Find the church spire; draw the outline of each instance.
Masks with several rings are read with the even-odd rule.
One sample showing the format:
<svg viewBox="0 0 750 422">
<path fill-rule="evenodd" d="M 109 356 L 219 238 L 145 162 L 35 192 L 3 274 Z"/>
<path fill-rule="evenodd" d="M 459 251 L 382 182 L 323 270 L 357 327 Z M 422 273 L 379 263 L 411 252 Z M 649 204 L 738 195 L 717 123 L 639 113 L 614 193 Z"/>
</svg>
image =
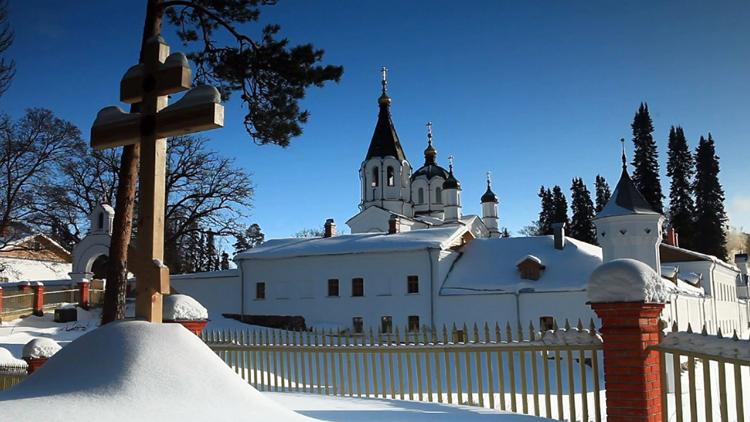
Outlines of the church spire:
<svg viewBox="0 0 750 422">
<path fill-rule="evenodd" d="M 383 157 L 390 156 L 394 157 L 400 161 L 406 161 L 405 154 L 401 145 L 391 118 L 390 110 L 391 100 L 387 93 L 387 67 L 381 68 L 381 82 L 382 90 L 381 95 L 378 100 L 379 108 L 378 119 L 365 160 L 375 157 Z"/>
<path fill-rule="evenodd" d="M 597 214 L 596 219 L 601 218 L 619 215 L 640 214 L 658 214 L 648 203 L 635 186 L 627 170 L 627 159 L 625 151 L 624 141 L 621 137 L 622 151 L 621 155 L 622 167 L 621 176 L 612 194 L 610 199 L 603 209 Z"/>
<path fill-rule="evenodd" d="M 425 160 L 425 165 L 436 165 L 436 160 L 437 152 L 435 148 L 433 147 L 432 142 L 432 122 L 428 122 L 426 125 L 427 129 L 427 133 L 428 145 L 424 152 Z"/>
<path fill-rule="evenodd" d="M 622 163 L 622 168 L 625 173 L 626 171 L 627 166 L 626 161 L 627 161 L 626 157 L 625 146 L 625 142 L 624 138 L 621 138 L 620 140 L 622 147 L 622 153 L 621 157 Z"/>
<path fill-rule="evenodd" d="M 488 171 L 486 176 L 487 188 L 486 192 L 482 195 L 481 199 L 481 203 L 488 203 L 492 202 L 497 203 L 498 201 L 496 194 L 492 191 L 491 186 L 491 173 L 492 172 Z"/>
</svg>

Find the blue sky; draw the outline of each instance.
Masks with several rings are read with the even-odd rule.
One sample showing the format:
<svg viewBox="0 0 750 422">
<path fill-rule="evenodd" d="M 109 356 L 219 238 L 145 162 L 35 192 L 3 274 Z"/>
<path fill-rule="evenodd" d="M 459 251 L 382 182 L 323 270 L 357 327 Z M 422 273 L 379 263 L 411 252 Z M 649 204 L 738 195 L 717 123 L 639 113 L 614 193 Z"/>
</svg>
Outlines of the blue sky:
<svg viewBox="0 0 750 422">
<path fill-rule="evenodd" d="M 731 222 L 750 230 L 750 191 L 747 187 L 747 124 L 750 111 L 750 2 L 642 1 L 604 2 L 306 1 L 283 0 L 263 11 L 262 22 L 277 22 L 292 43 L 310 42 L 326 51 L 325 62 L 346 67 L 341 83 L 311 90 L 303 105 L 312 112 L 304 134 L 286 148 L 253 145 L 240 123 L 244 114 L 236 100 L 226 105 L 226 128 L 206 133 L 217 152 L 236 157 L 237 163 L 252 172 L 256 187 L 255 206 L 248 221 L 259 223 L 269 237 L 287 236 L 304 228 L 320 226 L 326 218 L 334 217 L 340 226 L 357 211 L 359 195 L 358 169 L 367 149 L 376 121 L 380 66 L 387 65 L 394 122 L 413 168 L 422 165 L 426 122 L 432 120 L 439 161 L 446 166 L 449 153 L 455 156 L 457 175 L 463 186 L 464 213 L 479 213 L 485 172 L 491 170 L 500 202 L 501 225 L 515 232 L 538 216 L 538 186 L 559 184 L 568 191 L 572 177 L 583 177 L 592 190 L 595 174 L 603 174 L 614 188 L 619 171 L 619 138 L 631 139 L 630 124 L 640 101 L 648 101 L 659 147 L 665 193 L 669 187 L 665 174 L 668 126 L 682 125 L 693 148 L 701 134 L 712 133 L 716 141 Z M 47 107 L 87 132 L 99 108 L 117 103 L 120 77 L 137 59 L 146 1 L 10 1 L 11 20 L 17 39 L 9 54 L 17 62 L 17 75 L 9 92 L 0 99 L 0 110 L 18 117 L 26 107 Z M 173 51 L 183 50 L 169 27 L 164 34 Z M 255 34 L 256 25 L 242 29 Z"/>
</svg>

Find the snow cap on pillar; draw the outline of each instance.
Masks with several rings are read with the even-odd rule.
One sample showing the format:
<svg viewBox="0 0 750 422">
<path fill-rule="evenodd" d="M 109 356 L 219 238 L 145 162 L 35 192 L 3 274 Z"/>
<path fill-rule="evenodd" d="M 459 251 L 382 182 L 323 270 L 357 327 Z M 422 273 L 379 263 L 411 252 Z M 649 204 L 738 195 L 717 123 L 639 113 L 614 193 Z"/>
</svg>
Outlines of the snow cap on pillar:
<svg viewBox="0 0 750 422">
<path fill-rule="evenodd" d="M 590 302 L 595 303 L 636 302 L 653 303 L 665 303 L 670 293 L 670 288 L 650 266 L 638 260 L 627 258 L 611 260 L 596 268 L 590 277 L 587 287 L 587 294 Z"/>
</svg>

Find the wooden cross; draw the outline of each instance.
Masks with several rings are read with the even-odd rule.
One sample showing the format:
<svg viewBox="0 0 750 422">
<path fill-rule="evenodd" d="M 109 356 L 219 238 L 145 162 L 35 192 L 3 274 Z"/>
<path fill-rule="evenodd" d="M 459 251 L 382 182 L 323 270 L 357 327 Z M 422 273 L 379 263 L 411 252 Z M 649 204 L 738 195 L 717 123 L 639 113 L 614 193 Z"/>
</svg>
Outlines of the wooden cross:
<svg viewBox="0 0 750 422">
<path fill-rule="evenodd" d="M 131 67 L 121 79 L 120 100 L 126 103 L 140 103 L 140 111 L 136 113 L 127 113 L 115 106 L 104 108 L 99 112 L 91 130 L 91 146 L 95 149 L 104 149 L 133 144 L 141 144 L 139 187 L 139 216 L 136 247 L 131 249 L 129 255 L 129 269 L 136 275 L 136 317 L 155 322 L 162 322 L 162 295 L 169 293 L 169 269 L 163 264 L 164 254 L 165 193 L 166 163 L 166 138 L 223 127 L 224 112 L 219 93 L 214 87 L 200 86 L 190 90 L 178 101 L 167 107 L 168 95 L 190 89 L 192 76 L 190 68 L 184 53 L 169 54 L 169 47 L 160 36 L 147 41 L 144 47 L 144 63 Z"/>
</svg>

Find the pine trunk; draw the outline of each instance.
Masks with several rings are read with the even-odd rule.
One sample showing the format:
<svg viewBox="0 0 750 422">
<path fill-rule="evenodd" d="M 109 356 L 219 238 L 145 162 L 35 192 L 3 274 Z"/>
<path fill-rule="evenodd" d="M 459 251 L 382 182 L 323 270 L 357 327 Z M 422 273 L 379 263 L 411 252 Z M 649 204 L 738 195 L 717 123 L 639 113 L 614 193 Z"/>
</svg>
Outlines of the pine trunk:
<svg viewBox="0 0 750 422">
<path fill-rule="evenodd" d="M 119 181 L 116 198 L 116 205 L 107 271 L 107 278 L 102 316 L 102 324 L 125 318 L 125 312 L 128 269 L 127 271 L 128 248 L 132 232 L 134 208 L 138 173 L 138 166 L 140 155 L 140 146 L 136 144 L 123 147 L 119 172 Z M 148 39 L 160 34 L 163 10 L 160 6 L 161 0 L 148 0 L 143 32 L 139 62 L 143 63 L 143 47 Z M 137 112 L 140 104 L 133 104 L 130 112 Z"/>
</svg>

